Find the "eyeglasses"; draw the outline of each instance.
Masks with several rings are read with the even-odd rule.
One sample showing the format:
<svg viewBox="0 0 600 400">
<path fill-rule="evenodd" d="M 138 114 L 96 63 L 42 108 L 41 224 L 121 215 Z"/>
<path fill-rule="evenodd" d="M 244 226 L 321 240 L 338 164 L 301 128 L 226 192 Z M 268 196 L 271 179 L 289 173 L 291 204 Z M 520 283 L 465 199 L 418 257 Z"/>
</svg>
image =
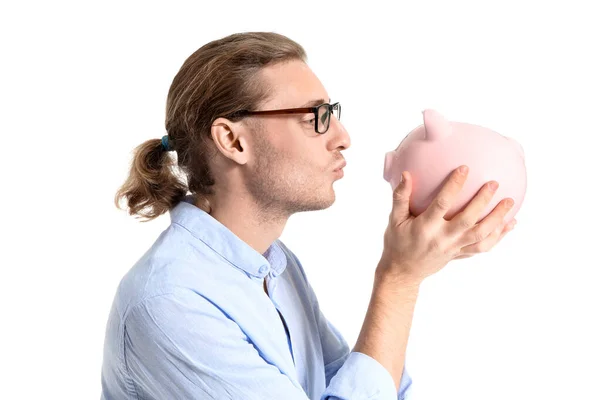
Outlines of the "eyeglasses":
<svg viewBox="0 0 600 400">
<path fill-rule="evenodd" d="M 237 111 L 229 116 L 231 118 L 243 117 L 249 115 L 273 115 L 290 114 L 313 113 L 315 118 L 315 123 L 314 128 L 317 133 L 322 134 L 326 133 L 330 125 L 331 116 L 333 113 L 339 122 L 341 115 L 341 106 L 339 102 L 338 103 L 332 104 L 325 103 L 314 107 L 271 110 L 254 111 L 244 110 Z"/>
</svg>

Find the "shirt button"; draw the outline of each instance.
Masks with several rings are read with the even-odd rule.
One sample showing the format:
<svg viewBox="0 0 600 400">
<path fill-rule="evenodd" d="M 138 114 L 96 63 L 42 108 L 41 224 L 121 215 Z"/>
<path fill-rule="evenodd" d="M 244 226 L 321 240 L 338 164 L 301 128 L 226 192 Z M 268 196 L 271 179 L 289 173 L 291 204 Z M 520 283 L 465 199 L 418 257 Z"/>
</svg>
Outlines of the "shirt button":
<svg viewBox="0 0 600 400">
<path fill-rule="evenodd" d="M 263 266 L 260 267 L 259 272 L 261 274 L 265 274 L 267 272 L 268 268 L 268 267 L 263 265 Z"/>
</svg>

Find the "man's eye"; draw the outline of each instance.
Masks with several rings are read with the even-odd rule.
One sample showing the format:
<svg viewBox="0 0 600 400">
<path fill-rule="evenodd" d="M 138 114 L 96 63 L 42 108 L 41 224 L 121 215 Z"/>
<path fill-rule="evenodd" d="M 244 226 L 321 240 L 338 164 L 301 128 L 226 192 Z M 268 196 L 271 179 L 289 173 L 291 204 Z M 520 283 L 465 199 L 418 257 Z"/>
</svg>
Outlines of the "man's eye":
<svg viewBox="0 0 600 400">
<path fill-rule="evenodd" d="M 306 120 L 305 120 L 302 122 L 310 124 L 314 124 L 315 120 L 314 118 Z"/>
</svg>

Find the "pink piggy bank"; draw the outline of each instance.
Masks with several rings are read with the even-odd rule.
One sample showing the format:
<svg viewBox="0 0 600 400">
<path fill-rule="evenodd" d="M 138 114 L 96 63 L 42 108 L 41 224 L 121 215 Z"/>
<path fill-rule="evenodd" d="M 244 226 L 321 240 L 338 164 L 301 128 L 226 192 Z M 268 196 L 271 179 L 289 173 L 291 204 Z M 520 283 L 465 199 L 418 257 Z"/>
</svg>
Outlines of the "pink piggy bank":
<svg viewBox="0 0 600 400">
<path fill-rule="evenodd" d="M 452 171 L 462 165 L 467 165 L 469 169 L 468 177 L 454 204 L 445 217 L 450 219 L 460 212 L 477 193 L 486 182 L 493 180 L 498 182 L 499 186 L 493 198 L 480 216 L 479 221 L 489 214 L 503 198 L 513 198 L 514 205 L 504 218 L 505 223 L 511 221 L 520 208 L 526 192 L 527 180 L 523 149 L 519 143 L 487 128 L 466 123 L 448 121 L 440 114 L 433 110 L 424 110 L 423 115 L 424 123 L 410 132 L 395 151 L 388 152 L 385 156 L 384 179 L 390 183 L 394 190 L 399 183 L 401 174 L 405 170 L 411 173 L 413 183 L 410 204 L 411 213 L 416 216 L 422 213 L 427 208 L 439 191 Z"/>
</svg>

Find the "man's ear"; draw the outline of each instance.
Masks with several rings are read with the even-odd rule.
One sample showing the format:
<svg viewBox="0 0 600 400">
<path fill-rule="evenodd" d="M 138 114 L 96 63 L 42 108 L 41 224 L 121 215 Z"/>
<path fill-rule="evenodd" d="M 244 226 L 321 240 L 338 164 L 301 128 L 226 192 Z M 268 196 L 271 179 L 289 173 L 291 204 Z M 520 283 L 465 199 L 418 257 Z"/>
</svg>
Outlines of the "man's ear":
<svg viewBox="0 0 600 400">
<path fill-rule="evenodd" d="M 243 164 L 247 163 L 249 156 L 247 135 L 249 133 L 247 128 L 240 122 L 233 122 L 225 118 L 216 118 L 211 127 L 211 135 L 218 151 L 219 151 L 226 157 L 239 164 Z"/>
</svg>

